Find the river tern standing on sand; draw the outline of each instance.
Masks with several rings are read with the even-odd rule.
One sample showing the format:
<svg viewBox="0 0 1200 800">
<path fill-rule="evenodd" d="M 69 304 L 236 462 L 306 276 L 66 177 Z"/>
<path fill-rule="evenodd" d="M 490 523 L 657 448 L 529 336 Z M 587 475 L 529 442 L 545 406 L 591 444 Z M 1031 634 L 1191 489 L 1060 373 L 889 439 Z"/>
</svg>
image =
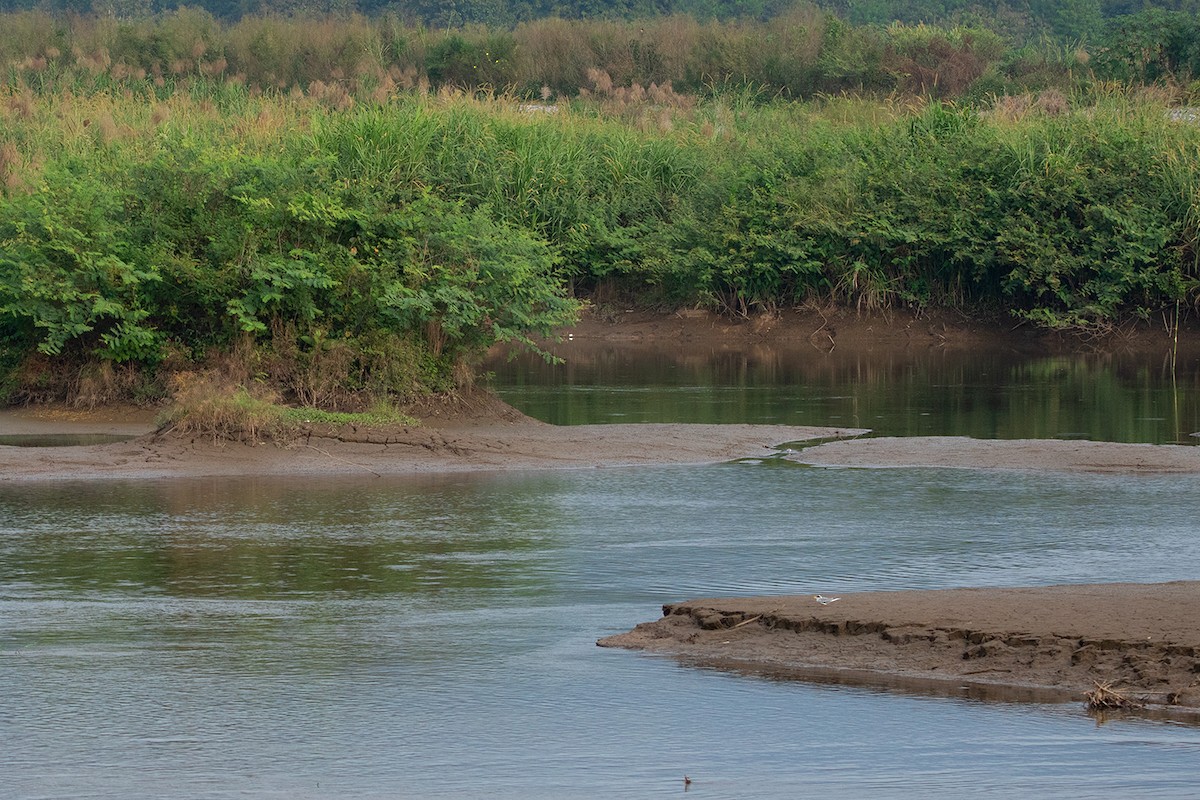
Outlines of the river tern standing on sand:
<svg viewBox="0 0 1200 800">
<path fill-rule="evenodd" d="M 841 599 L 840 597 L 829 597 L 819 594 L 813 596 L 815 600 L 819 603 L 823 605 L 827 605 L 831 603 L 835 602 Z"/>
</svg>

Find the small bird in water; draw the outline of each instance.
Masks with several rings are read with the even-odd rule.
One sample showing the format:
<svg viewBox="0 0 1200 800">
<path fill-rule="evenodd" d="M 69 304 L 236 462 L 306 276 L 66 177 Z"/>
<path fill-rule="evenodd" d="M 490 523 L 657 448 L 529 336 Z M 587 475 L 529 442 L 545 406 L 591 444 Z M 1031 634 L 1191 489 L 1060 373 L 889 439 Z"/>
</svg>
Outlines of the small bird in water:
<svg viewBox="0 0 1200 800">
<path fill-rule="evenodd" d="M 685 788 L 686 792 L 692 783 L 692 779 L 689 776 L 685 775 L 683 781 Z"/>
<path fill-rule="evenodd" d="M 841 599 L 840 597 L 829 597 L 819 594 L 814 595 L 814 599 L 819 603 L 823 605 L 827 605 L 831 603 L 835 602 Z"/>
</svg>

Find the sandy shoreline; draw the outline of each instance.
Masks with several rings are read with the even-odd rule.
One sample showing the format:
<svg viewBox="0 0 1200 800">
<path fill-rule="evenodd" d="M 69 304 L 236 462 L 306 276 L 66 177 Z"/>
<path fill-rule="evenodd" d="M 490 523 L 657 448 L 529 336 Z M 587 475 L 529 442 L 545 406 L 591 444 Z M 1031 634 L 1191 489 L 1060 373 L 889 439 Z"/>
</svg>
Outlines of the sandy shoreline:
<svg viewBox="0 0 1200 800">
<path fill-rule="evenodd" d="M 71 447 L 32 447 L 0 446 L 0 483 L 23 481 L 171 478 L 230 476 L 377 476 L 444 472 L 586 468 L 645 465 L 698 464 L 777 455 L 776 445 L 862 433 L 855 430 L 774 425 L 729 425 L 665 424 L 554 426 L 519 417 L 516 421 L 461 422 L 380 429 L 312 429 L 285 445 L 213 441 L 205 437 L 150 433 L 125 442 Z"/>
<path fill-rule="evenodd" d="M 925 467 L 994 470 L 1037 470 L 1131 474 L 1200 474 L 1200 447 L 1092 442 L 1088 441 L 976 440 L 957 437 L 863 438 L 865 430 L 777 425 L 631 424 L 553 426 L 510 413 L 510 419 L 430 419 L 420 426 L 371 429 L 313 427 L 286 445 L 212 441 L 206 437 L 150 432 L 124 442 L 66 447 L 24 447 L 0 445 L 0 482 L 39 480 L 83 480 L 256 475 L 386 475 L 445 472 L 702 464 L 779 455 L 779 445 L 797 444 L 784 458 L 815 467 L 895 468 Z M 13 425 L 11 415 L 0 419 L 0 434 L 63 432 L 118 433 L 132 435 L 149 427 L 148 421 L 87 425 L 40 424 Z M 837 441 L 802 446 L 830 438 Z"/>
<path fill-rule="evenodd" d="M 445 472 L 700 464 L 779 455 L 778 446 L 797 443 L 784 457 L 800 464 L 821 467 L 892 468 L 931 467 L 994 470 L 1039 470 L 1135 474 L 1200 473 L 1200 447 L 1055 440 L 980 440 L 957 437 L 871 438 L 865 429 L 746 424 L 619 424 L 556 426 L 531 419 L 491 395 L 479 392 L 463 405 L 417 409 L 422 424 L 377 429 L 311 426 L 286 445 L 212 441 L 206 437 L 155 431 L 152 412 L 135 409 L 103 409 L 90 413 L 56 407 L 0 411 L 0 435 L 83 433 L 135 436 L 130 441 L 69 447 L 19 447 L 0 444 L 0 481 L 121 479 L 257 475 L 373 475 Z"/>
<path fill-rule="evenodd" d="M 693 663 L 823 680 L 841 676 L 844 682 L 905 688 L 958 696 L 970 688 L 1010 691 L 1011 698 L 1050 701 L 1080 700 L 1101 681 L 1151 705 L 1200 711 L 1200 581 L 1161 584 L 1102 584 L 1005 589 L 971 589 L 843 594 L 837 602 L 822 606 L 812 595 L 692 600 L 663 606 L 663 618 L 598 642 L 601 646 L 630 648 L 681 657 Z"/>
<path fill-rule="evenodd" d="M 1200 447 L 1180 445 L 1158 445 L 1066 440 L 983 440 L 960 437 L 929 436 L 904 438 L 888 437 L 854 439 L 812 446 L 786 457 L 790 460 L 811 466 L 873 468 L 944 468 L 994 470 L 1035 470 L 1135 474 L 1200 473 Z"/>
</svg>

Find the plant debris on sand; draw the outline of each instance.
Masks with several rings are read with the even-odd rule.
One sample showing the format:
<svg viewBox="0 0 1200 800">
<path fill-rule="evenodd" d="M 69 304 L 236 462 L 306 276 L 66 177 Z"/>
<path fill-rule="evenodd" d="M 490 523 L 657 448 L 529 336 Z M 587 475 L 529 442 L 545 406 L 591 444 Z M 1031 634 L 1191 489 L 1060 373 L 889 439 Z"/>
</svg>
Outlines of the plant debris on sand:
<svg viewBox="0 0 1200 800">
<path fill-rule="evenodd" d="M 1093 711 L 1126 710 L 1137 710 L 1145 708 L 1145 702 L 1126 696 L 1124 690 L 1114 689 L 1110 683 L 1096 681 L 1094 690 L 1085 693 L 1085 699 L 1088 710 Z"/>
</svg>

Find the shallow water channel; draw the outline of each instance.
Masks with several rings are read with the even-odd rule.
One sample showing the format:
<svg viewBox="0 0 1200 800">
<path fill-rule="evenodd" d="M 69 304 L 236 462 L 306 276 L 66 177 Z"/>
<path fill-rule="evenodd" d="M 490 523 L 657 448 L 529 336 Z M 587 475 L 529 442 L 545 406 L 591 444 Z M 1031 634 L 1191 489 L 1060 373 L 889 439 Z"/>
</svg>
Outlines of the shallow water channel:
<svg viewBox="0 0 1200 800">
<path fill-rule="evenodd" d="M 657 616 L 660 603 L 697 596 L 1194 578 L 1200 573 L 1195 477 L 1128 477 L 913 470 L 822 470 L 769 460 L 694 468 L 638 468 L 360 480 L 202 480 L 0 487 L 0 796 L 20 798 L 475 798 L 656 797 L 682 793 L 711 798 L 959 797 L 976 791 L 991 797 L 1193 797 L 1200 728 L 1132 718 L 1097 724 L 1076 705 L 1032 705 L 927 696 L 684 667 L 669 659 L 596 648 L 595 639 Z M 517 404 L 536 375 L 497 374 Z M 1147 384 L 1148 396 L 1129 403 L 1152 409 L 1167 390 Z M 877 406 L 884 418 L 909 418 L 911 400 L 903 411 Z M 564 379 L 554 391 L 586 396 Z M 770 421 L 840 424 L 785 416 Z M 875 385 L 880 398 L 907 394 Z"/>
</svg>

